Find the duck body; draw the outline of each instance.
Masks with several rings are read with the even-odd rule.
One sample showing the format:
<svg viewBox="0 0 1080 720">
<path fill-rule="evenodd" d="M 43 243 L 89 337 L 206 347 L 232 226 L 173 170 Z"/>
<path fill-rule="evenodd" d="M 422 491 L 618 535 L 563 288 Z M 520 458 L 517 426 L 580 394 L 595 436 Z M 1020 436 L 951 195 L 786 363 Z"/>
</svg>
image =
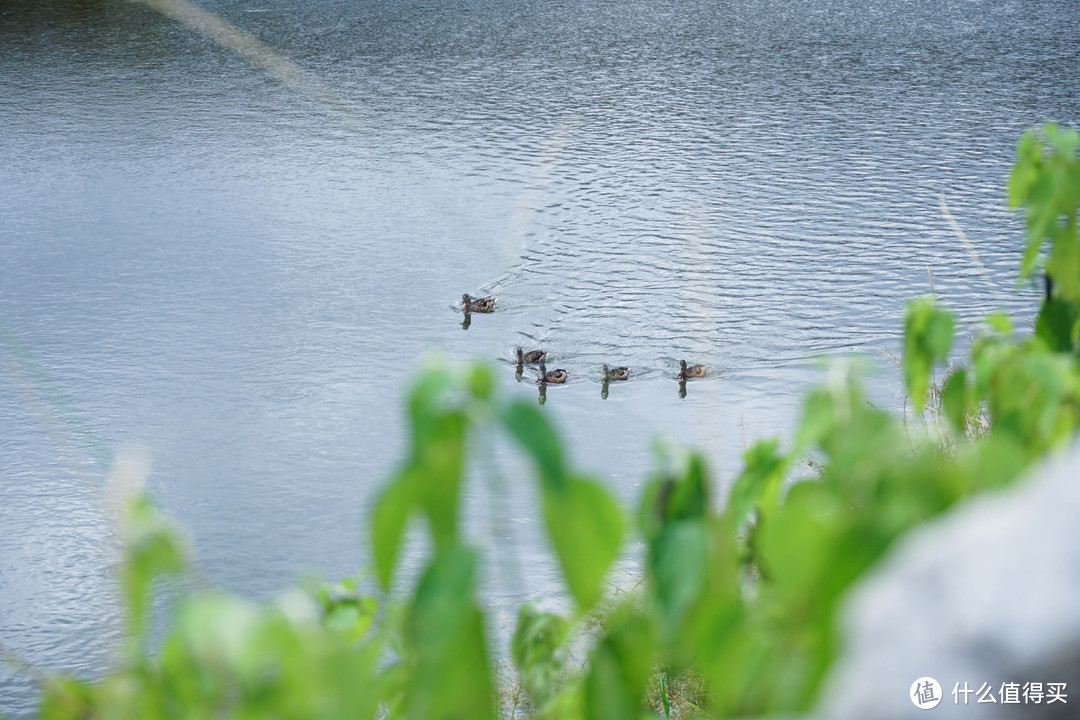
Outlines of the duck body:
<svg viewBox="0 0 1080 720">
<path fill-rule="evenodd" d="M 490 313 L 494 311 L 496 297 L 492 296 L 477 298 L 472 298 L 469 294 L 464 294 L 462 298 L 462 305 L 464 313 Z"/>
<path fill-rule="evenodd" d="M 706 366 L 698 364 L 687 366 L 686 361 L 681 359 L 680 364 L 680 370 L 678 375 L 678 379 L 697 378 L 705 377 L 706 373 Z"/>
<path fill-rule="evenodd" d="M 517 347 L 515 351 L 516 364 L 520 365 L 527 364 L 536 364 L 546 359 L 546 351 L 540 349 L 527 352 L 523 352 L 522 347 Z"/>
<path fill-rule="evenodd" d="M 617 381 L 624 381 L 628 379 L 629 373 L 629 367 L 617 367 L 610 370 L 606 364 L 602 366 L 602 382 Z"/>
<path fill-rule="evenodd" d="M 568 377 L 568 372 L 564 369 L 556 369 L 551 371 L 547 371 L 545 363 L 541 359 L 540 364 L 540 373 L 537 382 L 543 384 L 560 384 L 565 383 Z"/>
</svg>

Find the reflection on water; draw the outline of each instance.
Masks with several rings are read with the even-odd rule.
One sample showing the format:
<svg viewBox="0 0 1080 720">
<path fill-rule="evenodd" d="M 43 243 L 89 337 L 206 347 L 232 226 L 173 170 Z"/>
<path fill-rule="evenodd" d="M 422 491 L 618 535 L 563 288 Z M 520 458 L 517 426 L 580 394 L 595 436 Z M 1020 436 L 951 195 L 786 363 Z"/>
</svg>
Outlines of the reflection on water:
<svg viewBox="0 0 1080 720">
<path fill-rule="evenodd" d="M 116 543 L 99 501 L 109 453 L 123 443 L 140 442 L 153 453 L 152 490 L 164 507 L 190 530 L 207 580 L 261 598 L 305 571 L 336 577 L 364 567 L 366 500 L 402 452 L 401 396 L 424 357 L 505 359 L 515 346 L 544 347 L 571 376 L 546 407 L 568 437 L 575 463 L 606 476 L 629 502 L 651 461 L 650 438 L 659 433 L 705 448 L 722 492 L 750 440 L 791 427 L 817 356 L 896 347 L 904 298 L 933 289 L 957 311 L 965 334 L 983 313 L 1002 306 L 1023 321 L 1035 308 L 1037 290 L 1013 291 L 1022 228 L 1004 207 L 1003 187 L 1017 136 L 1031 122 L 1080 119 L 1078 7 L 1072 0 L 823 0 L 803 2 L 693 0 L 382 2 L 208 0 L 198 4 L 319 82 L 325 92 L 297 93 L 243 58 L 140 3 L 9 1 L 0 6 L 0 230 L 0 495 L 0 639 L 41 665 L 88 673 L 102 666 L 119 630 L 111 589 Z M 488 491 L 478 484 L 471 517 L 478 542 L 494 549 L 493 567 L 529 567 L 522 579 L 492 571 L 487 595 L 500 607 L 559 590 L 526 492 L 506 489 L 504 532 L 487 531 Z M 26 716 L 32 693 L 27 679 L 0 668 L 0 711 Z M 595 368 L 613 358 L 634 368 L 634 379 L 597 401 Z M 499 296 L 498 312 L 475 319 L 450 313 L 465 289 Z M 670 383 L 681 356 L 722 370 L 674 393 Z M 358 109 L 350 122 L 326 110 L 323 95 Z M 513 383 L 507 368 L 504 387 L 531 398 L 531 370 Z M 941 213 L 940 195 L 971 245 L 964 245 Z M 891 369 L 875 382 L 890 405 Z"/>
</svg>

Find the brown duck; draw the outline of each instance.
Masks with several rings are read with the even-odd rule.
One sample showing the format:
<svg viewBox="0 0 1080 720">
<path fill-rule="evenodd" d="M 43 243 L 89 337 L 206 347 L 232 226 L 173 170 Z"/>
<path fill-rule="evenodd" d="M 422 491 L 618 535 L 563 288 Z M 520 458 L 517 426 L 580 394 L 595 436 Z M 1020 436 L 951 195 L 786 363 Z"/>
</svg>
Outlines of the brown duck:
<svg viewBox="0 0 1080 720">
<path fill-rule="evenodd" d="M 698 364 L 689 366 L 688 367 L 685 360 L 680 360 L 680 370 L 678 375 L 678 379 L 697 378 L 705 377 L 706 373 L 706 366 Z"/>
<path fill-rule="evenodd" d="M 624 381 L 628 379 L 629 373 L 629 367 L 618 367 L 610 370 L 606 364 L 602 366 L 602 382 L 617 381 Z"/>
<path fill-rule="evenodd" d="M 490 313 L 494 311 L 496 297 L 492 296 L 477 298 L 473 298 L 467 294 L 463 294 L 462 301 L 463 311 L 467 313 Z"/>
<path fill-rule="evenodd" d="M 567 371 L 563 369 L 558 369 L 548 372 L 545 364 L 543 360 L 540 361 L 540 373 L 537 382 L 543 384 L 561 384 L 566 382 L 568 375 Z"/>
<path fill-rule="evenodd" d="M 535 364 L 546 359 L 546 351 L 540 349 L 527 352 L 523 352 L 522 347 L 516 347 L 515 352 L 516 364 L 520 365 L 529 364 Z"/>
</svg>

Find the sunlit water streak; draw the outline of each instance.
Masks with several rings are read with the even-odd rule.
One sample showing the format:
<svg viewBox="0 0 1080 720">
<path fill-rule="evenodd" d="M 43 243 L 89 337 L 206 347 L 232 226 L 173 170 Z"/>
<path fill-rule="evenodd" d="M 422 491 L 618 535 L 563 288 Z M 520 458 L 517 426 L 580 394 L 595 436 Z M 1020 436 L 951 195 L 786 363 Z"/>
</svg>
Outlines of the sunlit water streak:
<svg viewBox="0 0 1080 720">
<path fill-rule="evenodd" d="M 1017 136 L 1026 125 L 1048 119 L 1078 123 L 1079 7 L 1069 0 L 875 1 L 377 2 L 207 2 L 202 6 L 296 67 L 304 81 L 292 87 L 189 28 L 136 3 L 38 3 L 27 0 L 0 5 L 0 428 L 0 639 L 37 664 L 88 673 L 100 670 L 120 630 L 114 601 L 115 545 L 100 499 L 110 451 L 127 442 L 143 443 L 153 454 L 152 490 L 166 510 L 191 530 L 207 580 L 261 598 L 307 570 L 333 578 L 365 566 L 366 541 L 360 529 L 372 492 L 401 454 L 400 396 L 425 355 L 497 359 L 504 384 L 534 400 L 539 394 L 527 375 L 518 386 L 509 358 L 514 346 L 546 347 L 571 382 L 547 391 L 545 409 L 558 419 L 579 464 L 604 475 L 627 503 L 637 497 L 658 432 L 707 450 L 720 488 L 730 483 L 747 443 L 793 426 L 800 393 L 818 377 L 814 358 L 897 348 L 903 300 L 933 287 L 960 316 L 962 334 L 1001 304 L 1023 322 L 1034 310 L 1037 292 L 1013 290 L 1021 228 L 1004 206 L 1003 186 Z M 472 534 L 497 551 L 486 596 L 500 608 L 560 589 L 540 536 L 525 470 L 497 443 L 504 496 L 479 481 L 470 492 Z M 0 669 L 0 712 L 28 715 L 33 695 L 26 679 Z M 499 313 L 473 317 L 467 332 L 452 307 L 464 291 L 497 294 Z M 681 397 L 672 375 L 683 357 L 714 369 Z M 600 364 L 631 365 L 632 376 L 601 399 Z M 939 210 L 941 194 L 986 266 L 978 268 Z M 896 406 L 894 373 L 887 366 L 875 375 L 876 402 Z"/>
</svg>

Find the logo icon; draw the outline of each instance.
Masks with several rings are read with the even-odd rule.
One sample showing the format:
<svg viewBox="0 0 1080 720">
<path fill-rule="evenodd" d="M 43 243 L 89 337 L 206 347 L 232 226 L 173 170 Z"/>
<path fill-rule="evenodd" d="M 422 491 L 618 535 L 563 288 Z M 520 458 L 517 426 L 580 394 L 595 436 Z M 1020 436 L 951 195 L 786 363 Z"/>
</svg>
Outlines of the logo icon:
<svg viewBox="0 0 1080 720">
<path fill-rule="evenodd" d="M 942 689 L 940 685 L 934 678 L 928 677 L 920 677 L 911 686 L 910 692 L 909 696 L 915 706 L 921 709 L 931 709 L 937 706 L 940 702 L 942 698 Z"/>
</svg>

